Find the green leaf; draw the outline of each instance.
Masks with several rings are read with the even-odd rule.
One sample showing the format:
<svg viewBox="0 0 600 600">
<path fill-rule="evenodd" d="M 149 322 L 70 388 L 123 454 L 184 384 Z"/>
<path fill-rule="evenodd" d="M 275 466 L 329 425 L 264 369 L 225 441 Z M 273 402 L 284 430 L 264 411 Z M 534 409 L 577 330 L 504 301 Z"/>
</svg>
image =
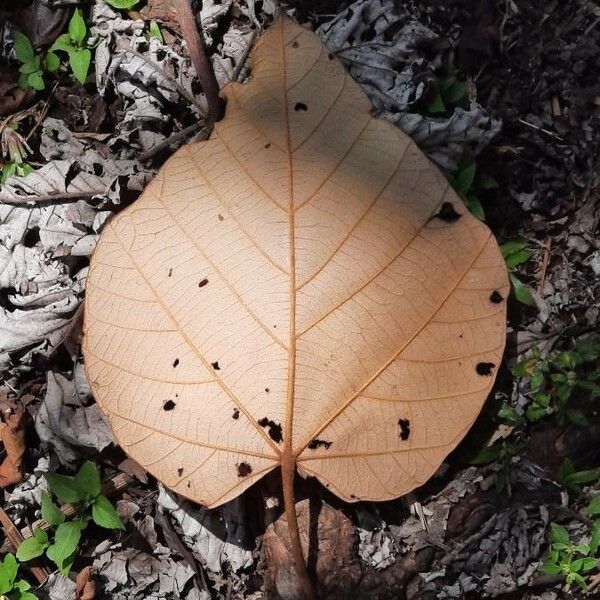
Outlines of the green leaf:
<svg viewBox="0 0 600 600">
<path fill-rule="evenodd" d="M 597 469 L 577 471 L 570 474 L 566 477 L 564 482 L 567 487 L 575 485 L 590 483 L 595 481 L 600 478 L 600 468 L 595 468 Z"/>
<path fill-rule="evenodd" d="M 57 526 L 65 521 L 65 515 L 56 504 L 53 503 L 50 497 L 47 493 L 43 493 L 41 503 L 41 515 L 43 520 L 50 525 Z"/>
<path fill-rule="evenodd" d="M 30 592 L 26 591 L 24 592 L 19 592 L 19 594 L 13 598 L 11 596 L 11 600 L 38 600 L 38 597 L 34 594 Z"/>
<path fill-rule="evenodd" d="M 115 509 L 108 499 L 104 495 L 99 495 L 92 506 L 92 518 L 95 523 L 101 527 L 109 529 L 123 529 L 123 524 Z"/>
<path fill-rule="evenodd" d="M 460 102 L 466 98 L 467 94 L 467 83 L 465 82 L 454 79 L 450 84 L 444 91 L 444 99 L 447 104 L 456 104 Z"/>
<path fill-rule="evenodd" d="M 53 544 L 48 547 L 46 554 L 53 561 L 63 574 L 68 575 L 72 561 L 72 557 L 78 545 L 81 535 L 81 524 L 76 521 L 62 523 L 58 526 L 55 535 Z"/>
<path fill-rule="evenodd" d="M 505 402 L 500 409 L 498 413 L 498 417 L 514 425 L 518 425 L 522 420 L 522 416 L 517 412 L 515 408 Z"/>
<path fill-rule="evenodd" d="M 553 575 L 561 573 L 561 568 L 558 564 L 548 561 L 539 566 L 539 571 L 540 571 L 546 574 Z"/>
<path fill-rule="evenodd" d="M 45 61 L 45 70 L 51 73 L 57 71 L 60 66 L 60 60 L 58 56 L 53 52 L 48 52 L 45 57 L 44 61 Z"/>
<path fill-rule="evenodd" d="M 444 104 L 443 100 L 440 94 L 436 92 L 435 96 L 431 100 L 426 103 L 425 107 L 425 111 L 430 114 L 437 114 L 446 112 L 446 108 Z"/>
<path fill-rule="evenodd" d="M 529 286 L 516 277 L 513 273 L 509 273 L 509 277 L 512 287 L 514 291 L 515 297 L 519 302 L 528 306 L 535 307 L 536 305 Z"/>
<path fill-rule="evenodd" d="M 526 241 L 514 240 L 500 246 L 502 254 L 505 259 L 508 268 L 513 268 L 525 262 L 531 258 L 531 253 L 528 248 L 528 244 Z"/>
<path fill-rule="evenodd" d="M 476 172 L 476 164 L 472 162 L 461 169 L 456 175 L 456 182 L 458 191 L 462 192 L 466 194 L 472 187 Z"/>
<path fill-rule="evenodd" d="M 587 514 L 592 517 L 593 517 L 600 514 L 600 495 L 593 498 L 586 509 Z"/>
<path fill-rule="evenodd" d="M 562 526 L 558 524 L 554 523 L 550 523 L 550 529 L 549 538 L 552 543 L 558 542 L 559 543 L 569 544 L 570 539 L 568 531 Z"/>
<path fill-rule="evenodd" d="M 157 39 L 161 42 L 163 42 L 163 37 L 161 32 L 159 26 L 156 21 L 152 20 L 150 23 L 149 30 L 149 36 Z"/>
<path fill-rule="evenodd" d="M 77 484 L 74 477 L 65 476 L 53 473 L 45 473 L 45 477 L 51 491 L 58 499 L 61 503 L 76 503 L 85 499 L 85 491 L 80 489 Z"/>
<path fill-rule="evenodd" d="M 529 421 L 533 422 L 537 422 L 548 414 L 549 414 L 548 409 L 539 405 L 531 404 L 526 411 L 526 416 Z"/>
<path fill-rule="evenodd" d="M 61 34 L 53 43 L 48 51 L 51 52 L 58 50 L 63 51 L 69 53 L 74 49 L 74 47 L 71 41 L 69 34 Z"/>
<path fill-rule="evenodd" d="M 461 194 L 465 203 L 471 214 L 481 221 L 485 223 L 485 213 L 480 201 L 479 198 L 473 195 L 464 196 Z"/>
<path fill-rule="evenodd" d="M 95 498 L 101 493 L 101 482 L 98 467 L 90 460 L 84 462 L 75 477 L 75 480 L 78 487 L 85 492 L 88 498 Z"/>
<path fill-rule="evenodd" d="M 40 60 L 39 56 L 31 60 L 23 63 L 19 69 L 19 72 L 28 75 L 35 72 L 40 70 Z"/>
<path fill-rule="evenodd" d="M 591 554 L 594 555 L 596 554 L 600 545 L 600 521 L 596 520 L 594 523 L 592 530 L 592 534 L 588 544 Z"/>
<path fill-rule="evenodd" d="M 479 188 L 488 190 L 491 189 L 495 189 L 499 188 L 499 184 L 496 179 L 492 176 L 488 174 L 479 174 L 477 178 L 477 184 Z"/>
<path fill-rule="evenodd" d="M 15 557 L 11 552 L 5 556 L 4 560 L 0 565 L 0 594 L 4 594 L 12 590 L 17 573 L 18 567 Z"/>
<path fill-rule="evenodd" d="M 85 39 L 87 31 L 86 25 L 81 13 L 80 9 L 76 9 L 71 18 L 68 27 L 68 31 L 70 39 L 78 45 Z"/>
<path fill-rule="evenodd" d="M 35 531 L 33 536 L 24 540 L 18 547 L 16 555 L 19 561 L 25 562 L 42 555 L 49 544 L 48 541 L 48 537 L 46 533 L 43 529 L 39 528 L 35 530 Z"/>
<path fill-rule="evenodd" d="M 38 70 L 35 72 L 27 75 L 27 82 L 29 86 L 36 90 L 43 90 L 45 87 L 45 85 L 42 72 Z"/>
<path fill-rule="evenodd" d="M 35 54 L 34 50 L 30 41 L 27 36 L 19 32 L 15 31 L 14 34 L 14 47 L 15 55 L 18 61 L 22 63 L 28 62 L 34 59 Z"/>
<path fill-rule="evenodd" d="M 69 64 L 75 78 L 82 84 L 84 84 L 87 77 L 88 72 L 91 60 L 91 53 L 89 49 L 74 49 L 69 54 Z"/>
<path fill-rule="evenodd" d="M 128 10 L 132 8 L 138 4 L 140 0 L 105 0 L 106 3 L 114 8 L 122 10 Z"/>
<path fill-rule="evenodd" d="M 587 590 L 587 586 L 585 580 L 582 576 L 577 573 L 573 572 L 570 572 L 567 576 L 566 580 L 568 584 L 577 583 L 583 590 Z"/>
<path fill-rule="evenodd" d="M 484 465 L 489 464 L 498 460 L 504 455 L 504 449 L 503 445 L 499 444 L 495 444 L 495 445 L 483 447 L 474 458 L 470 460 L 470 463 L 474 465 Z"/>
<path fill-rule="evenodd" d="M 567 409 L 565 412 L 568 420 L 577 425 L 584 426 L 589 425 L 589 421 L 581 409 Z"/>
</svg>

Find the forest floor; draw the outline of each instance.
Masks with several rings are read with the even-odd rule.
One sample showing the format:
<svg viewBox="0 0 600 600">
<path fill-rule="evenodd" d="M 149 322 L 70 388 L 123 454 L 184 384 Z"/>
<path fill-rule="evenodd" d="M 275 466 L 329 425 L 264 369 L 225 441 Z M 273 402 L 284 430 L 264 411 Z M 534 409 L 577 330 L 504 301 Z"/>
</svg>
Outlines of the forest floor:
<svg viewBox="0 0 600 600">
<path fill-rule="evenodd" d="M 546 600 L 600 596 L 600 416 L 597 405 L 600 395 L 600 7 L 596 0 L 359 0 L 355 2 L 297 0 L 286 4 L 288 15 L 314 29 L 370 96 L 375 112 L 409 133 L 448 177 L 474 214 L 485 220 L 502 246 L 512 281 L 505 359 L 495 387 L 471 432 L 424 487 L 392 502 L 344 504 L 315 482 L 298 481 L 299 526 L 311 542 L 307 564 L 318 580 L 319 598 L 420 600 L 488 598 Z M 94 402 L 84 375 L 80 345 L 82 302 L 89 259 L 105 222 L 133 201 L 175 148 L 201 132 L 206 106 L 169 0 L 97 0 L 81 5 L 82 23 L 74 23 L 72 2 L 15 1 L 11 9 L 0 8 L 0 137 L 0 350 L 3 459 L 0 469 L 3 498 L 1 521 L 5 531 L 2 553 L 13 552 L 39 518 L 47 471 L 73 474 L 87 458 L 100 467 L 104 493 L 115 506 L 124 529 L 117 529 L 108 508 L 104 523 L 89 523 L 63 562 L 65 576 L 45 556 L 19 565 L 19 577 L 35 586 L 29 592 L 3 589 L 10 564 L 0 563 L 0 595 L 74 600 L 296 598 L 276 473 L 257 484 L 237 499 L 213 511 L 193 505 L 161 487 L 115 445 L 108 425 Z M 246 51 L 274 16 L 274 0 L 205 0 L 199 13 L 219 84 L 251 73 Z M 33 42 L 13 52 L 15 29 Z M 49 485 L 61 500 L 60 482 Z"/>
</svg>

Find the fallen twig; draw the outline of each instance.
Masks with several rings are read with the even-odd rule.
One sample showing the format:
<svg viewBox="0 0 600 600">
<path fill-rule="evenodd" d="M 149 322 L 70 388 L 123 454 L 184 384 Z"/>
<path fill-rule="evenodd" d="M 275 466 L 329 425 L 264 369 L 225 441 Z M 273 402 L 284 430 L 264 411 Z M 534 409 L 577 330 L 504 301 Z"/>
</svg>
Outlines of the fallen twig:
<svg viewBox="0 0 600 600">
<path fill-rule="evenodd" d="M 208 103 L 208 118 L 213 122 L 220 120 L 223 116 L 224 112 L 224 104 L 223 100 L 219 95 L 219 87 L 211 61 L 207 58 L 203 40 L 198 31 L 193 13 L 192 12 L 189 0 L 175 0 L 175 6 L 177 10 L 179 21 L 184 38 L 187 44 L 190 56 Z"/>
</svg>

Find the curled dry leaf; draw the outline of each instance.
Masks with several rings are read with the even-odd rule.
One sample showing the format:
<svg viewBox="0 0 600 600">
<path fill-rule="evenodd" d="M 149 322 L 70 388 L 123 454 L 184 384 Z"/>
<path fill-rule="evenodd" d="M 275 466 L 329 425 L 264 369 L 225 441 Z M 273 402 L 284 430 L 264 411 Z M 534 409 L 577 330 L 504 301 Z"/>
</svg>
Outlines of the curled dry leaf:
<svg viewBox="0 0 600 600">
<path fill-rule="evenodd" d="M 96 593 L 96 585 L 92 575 L 94 575 L 93 568 L 88 566 L 84 568 L 78 573 L 76 578 L 77 600 L 94 600 Z"/>
<path fill-rule="evenodd" d="M 293 505 L 293 472 L 315 477 L 346 501 L 392 499 L 424 483 L 461 439 L 475 419 L 493 383 L 505 343 L 505 303 L 489 299 L 496 291 L 504 301 L 509 291 L 503 258 L 487 227 L 471 217 L 449 185 L 409 138 L 389 123 L 373 118 L 365 95 L 312 33 L 281 17 L 256 45 L 252 82 L 227 86 L 228 110 L 210 140 L 181 148 L 167 163 L 139 199 L 106 227 L 94 255 L 87 285 L 84 352 L 90 385 L 124 449 L 170 488 L 210 507 L 229 501 L 271 470 L 281 466 L 288 523 Z"/>
<path fill-rule="evenodd" d="M 19 405 L 6 406 L 3 402 L 0 406 L 2 411 L 2 422 L 0 422 L 0 436 L 6 455 L 0 466 L 0 487 L 5 487 L 22 481 L 23 477 L 22 468 L 23 456 L 25 452 L 25 430 L 24 425 L 25 411 L 23 407 Z"/>
</svg>

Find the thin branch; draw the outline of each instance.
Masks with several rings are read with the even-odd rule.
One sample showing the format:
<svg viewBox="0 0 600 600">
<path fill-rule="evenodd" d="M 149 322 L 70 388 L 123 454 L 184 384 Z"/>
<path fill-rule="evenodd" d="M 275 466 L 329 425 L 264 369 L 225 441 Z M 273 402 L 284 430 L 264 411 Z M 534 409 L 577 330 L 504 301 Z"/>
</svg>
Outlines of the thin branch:
<svg viewBox="0 0 600 600">
<path fill-rule="evenodd" d="M 198 31 L 193 13 L 191 9 L 190 0 L 174 0 L 183 36 L 187 44 L 190 56 L 208 103 L 208 118 L 214 122 L 220 120 L 224 113 L 224 101 L 219 95 L 219 87 L 212 64 L 207 57 L 203 40 Z"/>
</svg>

